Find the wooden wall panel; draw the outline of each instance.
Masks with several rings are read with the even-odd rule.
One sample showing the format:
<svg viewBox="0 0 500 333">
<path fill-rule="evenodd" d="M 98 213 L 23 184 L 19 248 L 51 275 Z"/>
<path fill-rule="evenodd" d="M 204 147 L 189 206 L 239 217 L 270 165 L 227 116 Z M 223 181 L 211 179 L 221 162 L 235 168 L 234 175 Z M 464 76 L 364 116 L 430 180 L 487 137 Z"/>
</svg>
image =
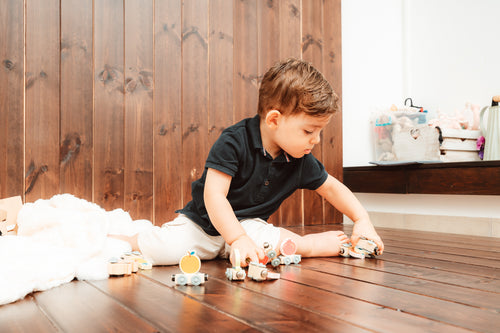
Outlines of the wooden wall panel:
<svg viewBox="0 0 500 333">
<path fill-rule="evenodd" d="M 124 209 L 129 212 L 134 219 L 142 218 L 152 220 L 153 204 L 153 67 L 153 0 L 125 0 L 125 7 L 125 103 L 124 134 L 124 159 L 125 163 L 124 184 Z"/>
<path fill-rule="evenodd" d="M 59 192 L 59 140 L 60 118 L 59 106 L 60 100 L 59 87 L 60 47 L 60 8 L 58 0 L 26 0 L 26 40 L 25 117 L 25 138 L 26 150 L 25 154 L 26 184 L 25 194 L 27 202 L 41 198 L 46 200 Z"/>
<path fill-rule="evenodd" d="M 223 129 L 242 119 L 256 115 L 260 80 L 267 69 L 280 59 L 292 56 L 306 59 L 322 71 L 341 96 L 340 0 L 241 0 L 237 1 L 215 0 L 48 0 L 7 1 L 0 11 L 3 33 L 0 48 L 3 72 L 0 80 L 0 196 L 23 194 L 26 202 L 66 192 L 93 201 L 107 209 L 122 208 L 130 212 L 133 218 L 146 218 L 159 225 L 175 217 L 175 210 L 183 207 L 191 198 L 191 182 L 202 174 L 208 151 Z M 270 218 L 272 223 L 285 225 L 313 224 L 340 222 L 342 217 L 314 193 L 300 191 L 287 201 L 279 212 Z M 342 177 L 341 113 L 339 112 L 324 132 L 322 144 L 315 148 L 314 155 L 323 160 L 328 171 L 338 178 Z"/>
<path fill-rule="evenodd" d="M 297 58 L 301 58 L 301 8 L 299 0 L 283 0 L 279 2 L 279 32 L 280 59 L 284 59 L 292 57 Z M 304 205 L 303 200 L 303 190 L 298 190 L 287 199 L 283 203 L 280 208 L 280 225 L 288 226 L 295 225 L 303 225 L 304 221 L 303 210 Z"/>
<path fill-rule="evenodd" d="M 235 121 L 253 116 L 257 113 L 259 79 L 258 74 L 258 65 L 257 22 L 257 4 L 256 0 L 243 0 L 234 2 L 234 47 L 233 51 L 234 57 L 234 78 L 233 85 L 234 113 Z"/>
<path fill-rule="evenodd" d="M 183 199 L 182 164 L 181 160 L 182 152 L 182 113 L 181 90 L 182 86 L 181 19 L 181 2 L 177 0 L 155 0 L 155 13 L 154 88 L 154 216 L 154 223 L 159 224 L 172 220 L 176 215 L 175 210 L 181 208 L 184 204 Z"/>
<path fill-rule="evenodd" d="M 209 16 L 209 97 L 208 138 L 210 148 L 220 135 L 223 130 L 235 122 L 233 111 L 233 8 L 233 2 L 222 0 L 210 0 Z"/>
<path fill-rule="evenodd" d="M 302 27 L 301 46 L 302 58 L 314 64 L 318 69 L 322 71 L 323 65 L 323 0 L 302 1 Z M 303 201 L 304 219 L 303 224 L 309 225 L 314 224 L 320 224 L 324 223 L 324 200 L 314 191 L 304 190 L 303 195 Z M 323 146 L 323 140 L 313 148 L 313 155 L 318 158 L 322 158 Z"/>
<path fill-rule="evenodd" d="M 0 26 L 2 30 L 0 37 L 0 132 L 0 197 L 8 197 L 23 194 L 24 190 L 24 115 L 23 111 L 24 91 L 24 6 L 23 1 L 13 0 L 3 1 L 0 10 Z"/>
<path fill-rule="evenodd" d="M 94 55 L 95 59 L 94 70 L 94 175 L 94 201 L 107 210 L 124 207 L 124 9 L 122 0 L 95 0 L 94 7 Z"/>
<path fill-rule="evenodd" d="M 261 0 L 257 0 L 257 22 L 258 44 L 258 79 L 260 81 L 267 70 L 273 65 L 280 60 L 280 48 L 278 47 L 280 39 L 280 32 L 279 17 L 280 9 L 279 2 L 275 1 Z M 280 209 L 269 218 L 268 222 L 272 223 L 276 225 L 281 225 L 281 216 Z"/>
<path fill-rule="evenodd" d="M 342 149 L 342 114 L 341 110 L 342 102 L 341 98 L 342 94 L 341 29 L 341 0 L 324 1 L 323 17 L 324 27 L 323 66 L 323 73 L 339 97 L 339 111 L 332 118 L 328 126 L 324 129 L 323 138 L 323 153 L 322 160 L 325 165 L 326 170 L 332 175 L 341 181 L 343 176 L 342 171 L 343 162 Z M 329 223 L 342 221 L 342 214 L 327 203 L 324 210 L 325 223 Z"/>
<path fill-rule="evenodd" d="M 208 153 L 208 57 L 208 0 L 184 0 L 182 10 L 182 112 L 182 142 L 183 152 L 182 156 L 183 170 L 182 174 L 184 203 L 191 199 L 191 183 L 200 178 L 203 172 L 205 159 Z"/>
<path fill-rule="evenodd" d="M 60 79 L 61 105 L 60 115 L 61 119 L 60 154 L 60 191 L 64 193 L 71 193 L 78 197 L 91 201 L 93 197 L 92 179 L 93 157 L 93 43 L 92 36 L 93 4 L 92 0 L 61 0 L 61 75 Z"/>
</svg>

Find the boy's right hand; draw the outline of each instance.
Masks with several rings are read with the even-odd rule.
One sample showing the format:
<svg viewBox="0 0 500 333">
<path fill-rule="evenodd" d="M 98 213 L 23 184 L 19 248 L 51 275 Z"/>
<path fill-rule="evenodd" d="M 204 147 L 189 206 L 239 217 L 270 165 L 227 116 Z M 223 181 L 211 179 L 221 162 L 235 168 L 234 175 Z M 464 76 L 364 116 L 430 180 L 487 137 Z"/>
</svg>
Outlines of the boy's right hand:
<svg viewBox="0 0 500 333">
<path fill-rule="evenodd" d="M 234 250 L 238 249 L 240 253 L 240 259 L 241 257 L 240 264 L 242 268 L 248 266 L 246 259 L 249 258 L 251 262 L 259 262 L 259 259 L 264 259 L 265 255 L 263 249 L 258 247 L 252 239 L 247 235 L 242 235 L 235 240 L 231 245 L 230 261 L 233 266 L 236 264 Z"/>
</svg>

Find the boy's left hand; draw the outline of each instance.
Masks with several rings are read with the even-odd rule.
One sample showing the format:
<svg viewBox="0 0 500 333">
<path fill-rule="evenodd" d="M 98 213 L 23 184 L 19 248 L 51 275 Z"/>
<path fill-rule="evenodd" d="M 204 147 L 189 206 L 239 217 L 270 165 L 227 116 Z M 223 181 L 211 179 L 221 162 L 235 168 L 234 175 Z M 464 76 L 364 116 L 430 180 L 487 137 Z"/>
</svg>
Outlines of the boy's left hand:
<svg viewBox="0 0 500 333">
<path fill-rule="evenodd" d="M 380 254 L 382 254 L 384 250 L 384 244 L 379 236 L 375 230 L 374 226 L 368 218 L 362 218 L 354 223 L 353 232 L 351 238 L 351 243 L 354 247 L 362 236 L 373 241 L 377 244 Z"/>
</svg>

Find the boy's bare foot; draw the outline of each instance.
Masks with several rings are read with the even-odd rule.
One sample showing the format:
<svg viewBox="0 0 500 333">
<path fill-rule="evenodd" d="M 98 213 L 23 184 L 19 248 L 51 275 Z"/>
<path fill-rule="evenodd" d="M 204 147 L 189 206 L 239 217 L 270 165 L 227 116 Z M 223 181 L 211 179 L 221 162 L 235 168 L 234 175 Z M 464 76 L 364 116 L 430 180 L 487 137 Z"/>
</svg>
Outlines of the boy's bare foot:
<svg viewBox="0 0 500 333">
<path fill-rule="evenodd" d="M 349 237 L 342 231 L 329 231 L 301 236 L 298 235 L 285 229 L 282 229 L 281 240 L 290 237 L 297 243 L 297 253 L 305 257 L 317 257 L 338 256 L 340 251 L 341 244 L 344 243 L 349 242 Z"/>
</svg>

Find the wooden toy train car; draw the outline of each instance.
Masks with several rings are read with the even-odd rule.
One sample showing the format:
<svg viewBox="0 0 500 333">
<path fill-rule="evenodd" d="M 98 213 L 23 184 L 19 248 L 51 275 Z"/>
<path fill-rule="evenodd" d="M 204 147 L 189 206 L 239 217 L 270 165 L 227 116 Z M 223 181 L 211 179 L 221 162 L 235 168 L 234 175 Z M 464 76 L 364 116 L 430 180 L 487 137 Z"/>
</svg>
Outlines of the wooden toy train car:
<svg viewBox="0 0 500 333">
<path fill-rule="evenodd" d="M 196 255 L 195 251 L 191 251 L 180 259 L 179 267 L 183 274 L 176 274 L 172 275 L 172 281 L 174 281 L 176 285 L 189 285 L 198 286 L 202 284 L 208 280 L 208 275 L 203 273 L 199 273 L 201 266 L 201 262 L 200 258 Z"/>
</svg>

